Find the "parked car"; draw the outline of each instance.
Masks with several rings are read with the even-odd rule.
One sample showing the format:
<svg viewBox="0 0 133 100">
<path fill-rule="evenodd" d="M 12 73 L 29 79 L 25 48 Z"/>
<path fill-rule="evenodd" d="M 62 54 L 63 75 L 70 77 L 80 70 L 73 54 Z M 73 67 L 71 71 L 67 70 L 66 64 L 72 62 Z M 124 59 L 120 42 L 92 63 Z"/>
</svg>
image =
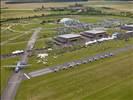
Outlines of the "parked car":
<svg viewBox="0 0 133 100">
<path fill-rule="evenodd" d="M 101 55 L 100 58 L 104 58 L 105 57 Z"/>
<path fill-rule="evenodd" d="M 105 59 L 106 58 L 110 56 L 107 54 L 104 55 Z"/>
<path fill-rule="evenodd" d="M 111 53 L 110 52 L 109 56 L 113 56 L 115 54 Z"/>
<path fill-rule="evenodd" d="M 85 60 L 84 59 L 83 64 L 89 63 Z"/>
</svg>

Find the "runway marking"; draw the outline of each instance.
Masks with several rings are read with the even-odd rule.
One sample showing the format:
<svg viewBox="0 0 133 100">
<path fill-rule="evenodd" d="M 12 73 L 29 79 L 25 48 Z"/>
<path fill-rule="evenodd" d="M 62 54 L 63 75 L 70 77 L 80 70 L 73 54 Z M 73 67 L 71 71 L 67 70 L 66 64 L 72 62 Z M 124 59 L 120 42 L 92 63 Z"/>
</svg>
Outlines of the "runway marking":
<svg viewBox="0 0 133 100">
<path fill-rule="evenodd" d="M 31 79 L 30 78 L 25 72 L 24 75 L 27 79 Z"/>
</svg>

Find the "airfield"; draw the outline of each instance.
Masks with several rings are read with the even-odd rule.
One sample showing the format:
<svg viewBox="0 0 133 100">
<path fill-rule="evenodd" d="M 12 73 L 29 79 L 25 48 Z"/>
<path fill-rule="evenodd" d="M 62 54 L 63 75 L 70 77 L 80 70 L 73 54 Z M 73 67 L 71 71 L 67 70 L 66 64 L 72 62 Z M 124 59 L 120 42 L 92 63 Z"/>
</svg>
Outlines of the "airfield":
<svg viewBox="0 0 133 100">
<path fill-rule="evenodd" d="M 70 14 L 74 12 L 68 11 L 55 11 L 49 10 L 39 11 L 35 12 L 34 10 L 40 7 L 41 8 L 43 4 L 33 4 L 33 6 L 26 4 L 24 8 L 22 8 L 23 4 L 17 5 L 3 4 L 1 19 L 1 87 L 1 91 L 2 99 L 5 100 L 5 96 L 9 100 L 133 100 L 133 90 L 132 86 L 133 82 L 133 43 L 133 39 L 131 36 L 127 41 L 126 38 L 118 39 L 112 39 L 107 41 L 99 42 L 86 46 L 82 45 L 83 46 L 62 47 L 53 45 L 53 38 L 61 34 L 68 34 L 70 33 L 79 34 L 84 31 L 93 29 L 104 29 L 110 37 L 116 32 L 124 34 L 126 33 L 126 30 L 120 29 L 120 25 L 126 24 L 133 23 L 132 17 L 125 16 L 111 15 L 102 15 L 80 14 Z M 133 9 L 131 5 L 132 2 L 128 3 L 115 4 L 113 3 L 108 6 L 114 9 L 105 9 L 103 7 L 107 6 L 107 3 L 103 4 L 104 3 L 93 2 L 87 5 L 87 4 L 80 2 L 85 6 L 93 6 L 101 10 L 102 8 L 106 12 L 110 12 L 117 13 L 121 11 L 126 12 L 132 12 Z M 67 27 L 63 24 L 57 23 L 58 19 L 69 18 L 77 20 L 88 25 L 87 27 Z M 21 70 L 17 73 L 14 72 L 14 68 L 9 67 L 13 65 L 17 65 L 18 61 L 26 62 L 27 66 Z M 47 9 L 50 7 L 58 7 L 56 8 L 65 7 L 75 3 L 62 3 L 61 7 L 59 3 L 49 3 L 46 7 Z M 17 19 L 9 20 L 11 18 L 19 18 L 22 17 L 21 19 Z M 20 54 L 15 51 L 25 51 Z M 26 18 L 30 16 L 32 18 Z M 45 57 L 40 56 L 44 55 Z"/>
</svg>

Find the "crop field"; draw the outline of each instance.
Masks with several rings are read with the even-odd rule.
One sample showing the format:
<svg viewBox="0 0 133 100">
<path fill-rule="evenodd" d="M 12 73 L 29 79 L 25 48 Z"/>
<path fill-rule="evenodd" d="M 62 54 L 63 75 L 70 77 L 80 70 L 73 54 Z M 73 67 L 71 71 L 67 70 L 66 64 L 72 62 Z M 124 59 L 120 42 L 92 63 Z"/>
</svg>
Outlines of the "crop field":
<svg viewBox="0 0 133 100">
<path fill-rule="evenodd" d="M 43 7 L 42 6 L 42 4 L 45 8 L 54 7 L 67 7 L 71 5 L 73 5 L 76 3 L 74 2 L 69 2 L 65 3 L 67 2 L 57 3 L 32 3 L 24 4 L 26 3 L 22 4 L 5 4 L 5 2 L 2 2 L 2 7 L 0 8 L 9 8 L 7 9 L 2 9 L 1 12 L 2 13 L 1 17 L 2 19 L 5 18 L 9 18 L 24 17 L 32 16 L 37 15 L 46 14 L 44 15 L 51 14 L 61 14 L 70 13 L 67 11 L 47 11 L 39 12 L 35 12 L 34 9 L 39 8 Z M 112 2 L 106 1 L 108 2 L 102 1 L 91 1 L 87 2 L 79 2 L 79 3 L 84 5 L 86 7 L 96 7 L 96 8 L 104 10 L 104 9 L 101 8 L 105 7 L 109 7 L 110 9 L 110 11 L 127 11 L 131 12 L 133 11 L 132 0 L 131 2 L 127 1 L 129 2 L 124 1 L 126 2 L 119 1 L 121 2 L 117 1 Z M 109 9 L 106 10 L 109 11 Z"/>
<path fill-rule="evenodd" d="M 131 50 L 127 52 L 119 55 L 112 58 L 107 59 L 103 61 L 103 60 L 98 61 L 93 63 L 82 65 L 76 68 L 72 69 L 65 70 L 60 72 L 50 74 L 45 76 L 39 77 L 29 80 L 23 82 L 16 97 L 16 100 L 30 100 L 28 99 L 35 100 L 45 100 L 43 99 L 52 100 L 89 100 L 87 99 L 96 100 L 115 100 L 113 99 L 122 100 L 132 100 L 133 96 L 132 94 L 133 92 L 132 83 L 133 85 L 133 71 L 132 66 L 133 64 L 131 58 L 133 58 L 133 54 Z"/>
<path fill-rule="evenodd" d="M 104 7 L 102 6 L 106 7 L 117 8 L 115 9 L 123 10 L 132 11 L 133 7 L 132 6 L 132 1 L 127 1 L 129 2 L 125 1 L 112 1 L 114 2 L 110 1 L 91 1 L 87 2 L 78 2 L 86 6 L 93 6 L 95 7 L 100 6 Z M 67 2 L 57 3 L 59 2 L 55 3 L 32 3 L 24 4 L 26 3 L 22 4 L 16 4 L 18 5 L 14 4 L 6 4 L 3 2 L 2 1 L 2 5 L 3 9 L 5 7 L 7 7 L 11 9 L 32 9 L 37 8 L 43 5 L 47 8 L 50 7 L 68 7 L 68 6 L 73 4 L 76 2 L 69 2 L 65 3 Z"/>
</svg>

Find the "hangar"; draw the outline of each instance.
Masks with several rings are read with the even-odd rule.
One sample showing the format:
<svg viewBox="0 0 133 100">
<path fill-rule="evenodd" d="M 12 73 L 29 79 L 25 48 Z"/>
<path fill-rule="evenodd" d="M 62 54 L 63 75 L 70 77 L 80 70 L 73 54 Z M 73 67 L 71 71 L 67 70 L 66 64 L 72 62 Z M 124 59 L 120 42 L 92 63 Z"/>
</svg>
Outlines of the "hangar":
<svg viewBox="0 0 133 100">
<path fill-rule="evenodd" d="M 77 43 L 81 43 L 83 39 L 82 39 L 81 35 L 77 34 L 63 34 L 65 35 L 60 35 L 54 38 L 54 43 L 56 43 L 58 45 L 68 46 L 73 45 L 77 45 Z"/>
<path fill-rule="evenodd" d="M 87 31 L 81 32 L 81 35 L 84 37 L 88 38 L 89 40 L 93 40 L 97 39 L 104 38 L 108 37 L 108 33 L 107 35 L 106 31 L 96 30 L 91 30 Z"/>
</svg>

